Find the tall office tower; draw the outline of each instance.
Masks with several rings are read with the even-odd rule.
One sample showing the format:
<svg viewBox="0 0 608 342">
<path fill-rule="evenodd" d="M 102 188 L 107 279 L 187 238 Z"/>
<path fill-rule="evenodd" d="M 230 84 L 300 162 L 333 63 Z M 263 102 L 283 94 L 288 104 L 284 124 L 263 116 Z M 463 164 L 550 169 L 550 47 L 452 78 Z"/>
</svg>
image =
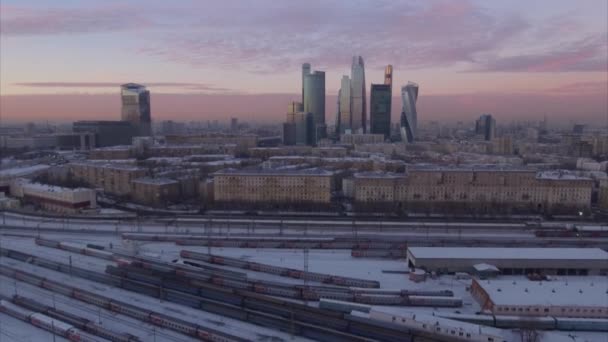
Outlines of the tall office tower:
<svg viewBox="0 0 608 342">
<path fill-rule="evenodd" d="M 364 62 L 362 56 L 354 56 L 352 60 L 351 73 L 351 111 L 352 115 L 351 126 L 353 133 L 366 133 L 367 115 L 366 106 L 367 108 L 366 98 Z"/>
<path fill-rule="evenodd" d="M 151 119 L 150 96 L 150 92 L 146 90 L 145 86 L 133 83 L 129 83 L 121 85 L 122 111 L 122 121 L 130 121 L 137 129 L 139 135 L 146 136 L 151 135 Z"/>
<path fill-rule="evenodd" d="M 304 100 L 303 104 L 305 113 L 311 113 L 313 122 L 312 135 L 311 140 L 315 143 L 321 139 L 326 137 L 325 106 L 325 72 L 319 71 L 315 71 L 315 72 L 305 75 L 304 80 Z"/>
<path fill-rule="evenodd" d="M 418 84 L 409 81 L 408 84 L 401 89 L 402 104 L 401 121 L 401 129 L 400 127 L 402 141 L 406 142 L 413 143 L 416 136 L 417 128 L 417 117 L 416 104 L 419 88 Z"/>
<path fill-rule="evenodd" d="M 302 65 L 302 85 L 301 102 L 304 103 L 304 84 L 305 76 L 310 74 L 311 70 L 311 66 L 309 63 L 305 63 L 303 64 Z"/>
<path fill-rule="evenodd" d="M 488 114 L 482 114 L 476 122 L 475 130 L 477 134 L 483 136 L 485 141 L 490 141 L 494 139 L 496 135 L 496 122 L 492 115 Z"/>
<path fill-rule="evenodd" d="M 285 145 L 307 144 L 307 133 L 309 129 L 307 126 L 306 115 L 303 111 L 303 104 L 299 102 L 294 101 L 289 103 L 286 117 L 286 121 L 283 126 L 283 141 Z"/>
<path fill-rule="evenodd" d="M 392 65 L 387 65 L 385 69 L 384 84 L 392 87 L 392 83 L 393 75 L 392 77 L 393 69 Z"/>
<path fill-rule="evenodd" d="M 351 81 L 349 76 L 343 75 L 341 82 L 341 87 L 339 92 L 338 101 L 338 110 L 339 124 L 338 133 L 343 134 L 348 131 L 352 130 L 352 123 L 351 100 Z"/>
<path fill-rule="evenodd" d="M 391 110 L 391 98 L 392 94 L 390 85 L 386 84 L 372 84 L 370 94 L 370 130 L 372 134 L 383 134 L 386 138 L 390 138 Z"/>
</svg>

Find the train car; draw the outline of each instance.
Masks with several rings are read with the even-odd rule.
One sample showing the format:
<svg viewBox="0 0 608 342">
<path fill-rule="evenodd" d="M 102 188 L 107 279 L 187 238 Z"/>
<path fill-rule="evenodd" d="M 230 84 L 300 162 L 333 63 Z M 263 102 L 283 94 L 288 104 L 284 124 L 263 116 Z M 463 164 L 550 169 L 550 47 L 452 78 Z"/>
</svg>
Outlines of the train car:
<svg viewBox="0 0 608 342">
<path fill-rule="evenodd" d="M 353 311 L 359 311 L 367 313 L 371 310 L 371 306 L 361 304 L 344 301 L 335 300 L 323 298 L 321 298 L 319 302 L 319 308 L 349 314 Z"/>
<path fill-rule="evenodd" d="M 553 317 L 541 317 L 519 316 L 511 316 L 495 315 L 495 326 L 498 328 L 521 328 L 542 329 L 550 330 L 556 328 L 556 319 Z"/>
<path fill-rule="evenodd" d="M 45 330 L 50 331 L 61 336 L 68 337 L 68 333 L 75 328 L 73 326 L 39 313 L 34 313 L 30 315 L 29 320 L 33 325 L 44 329 Z"/>
<path fill-rule="evenodd" d="M 413 306 L 418 306 L 441 307 L 461 307 L 463 302 L 462 298 L 456 297 L 452 297 L 420 296 L 408 296 L 406 301 L 408 305 Z"/>
<path fill-rule="evenodd" d="M 110 308 L 110 301 L 106 297 L 100 296 L 84 290 L 74 289 L 73 292 L 73 297 L 82 301 L 89 303 L 106 308 Z"/>
<path fill-rule="evenodd" d="M 95 257 L 108 260 L 113 260 L 114 256 L 113 257 L 113 253 L 102 250 L 90 248 L 86 247 L 85 249 L 84 247 L 84 254 L 86 255 Z"/>
<path fill-rule="evenodd" d="M 608 319 L 595 319 L 583 318 L 561 317 L 555 317 L 556 323 L 556 327 L 558 330 L 573 331 L 597 331 L 608 332 Z"/>
<path fill-rule="evenodd" d="M 367 304 L 382 305 L 400 305 L 405 303 L 406 299 L 400 296 L 396 295 L 375 295 L 361 294 L 354 297 L 355 302 Z"/>
<path fill-rule="evenodd" d="M 71 287 L 52 281 L 45 279 L 41 282 L 41 287 L 64 295 L 69 297 L 73 296 L 73 290 Z"/>
<path fill-rule="evenodd" d="M 59 243 L 58 241 L 36 238 L 35 241 L 36 244 L 42 246 L 54 248 L 59 248 Z"/>
<path fill-rule="evenodd" d="M 85 252 L 85 248 L 83 245 L 74 243 L 66 242 L 60 242 L 59 244 L 59 248 L 65 250 L 77 253 L 84 254 Z"/>
<path fill-rule="evenodd" d="M 21 320 L 27 321 L 34 312 L 16 305 L 7 300 L 2 299 L 0 302 L 0 310 L 8 315 L 12 316 Z"/>
</svg>

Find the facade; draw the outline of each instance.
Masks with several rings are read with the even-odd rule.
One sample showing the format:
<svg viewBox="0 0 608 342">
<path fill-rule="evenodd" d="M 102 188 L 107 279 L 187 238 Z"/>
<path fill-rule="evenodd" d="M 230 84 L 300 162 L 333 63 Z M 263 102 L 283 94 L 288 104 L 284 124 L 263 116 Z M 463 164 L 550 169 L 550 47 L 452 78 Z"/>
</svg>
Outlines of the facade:
<svg viewBox="0 0 608 342">
<path fill-rule="evenodd" d="M 370 94 L 370 132 L 373 134 L 380 134 L 384 135 L 385 139 L 390 137 L 391 133 L 391 105 L 392 99 L 391 86 L 384 84 L 372 84 Z"/>
<path fill-rule="evenodd" d="M 484 263 L 497 267 L 502 274 L 511 275 L 543 274 L 548 275 L 599 275 L 608 273 L 608 253 L 599 248 L 512 248 L 490 247 L 408 247 L 407 256 L 408 267 L 419 268 L 443 273 L 460 272 L 467 272 L 472 273 L 475 265 Z"/>
<path fill-rule="evenodd" d="M 45 174 L 50 170 L 50 166 L 42 164 L 38 164 L 36 165 L 26 166 L 11 168 L 0 170 L 0 192 L 7 193 L 9 192 L 11 182 L 19 178 L 33 178 L 40 175 Z"/>
<path fill-rule="evenodd" d="M 129 83 L 121 85 L 122 113 L 122 121 L 131 122 L 137 129 L 138 135 L 148 136 L 152 134 L 151 129 L 151 119 L 150 92 L 145 87 L 145 86 L 133 83 Z"/>
<path fill-rule="evenodd" d="M 146 170 L 135 166 L 118 164 L 100 163 L 82 162 L 80 163 L 72 163 L 68 164 L 69 172 L 69 176 L 73 181 L 82 183 L 95 188 L 101 188 L 105 193 L 121 196 L 129 195 L 132 191 L 132 181 L 136 179 L 146 176 Z"/>
<path fill-rule="evenodd" d="M 540 172 L 524 170 L 478 169 L 463 169 L 419 168 L 397 175 L 388 174 L 385 178 L 380 175 L 355 174 L 355 201 L 361 208 L 372 207 L 391 208 L 386 204 L 392 204 L 392 209 L 452 212 L 502 212 L 512 210 L 531 212 L 558 213 L 576 213 L 590 210 L 593 182 L 590 178 L 578 177 L 565 172 L 557 171 Z"/>
<path fill-rule="evenodd" d="M 340 143 L 345 144 L 359 145 L 360 144 L 374 144 L 383 143 L 385 138 L 384 134 L 345 134 L 340 137 Z"/>
<path fill-rule="evenodd" d="M 352 128 L 351 96 L 351 81 L 348 76 L 344 75 L 341 81 L 341 87 L 339 91 L 338 100 L 338 128 L 337 130 L 338 134 L 343 134 L 347 132 L 351 132 Z"/>
<path fill-rule="evenodd" d="M 244 149 L 257 146 L 258 142 L 258 138 L 256 135 L 246 134 L 232 134 L 210 133 L 211 134 L 193 135 L 174 135 L 166 136 L 165 140 L 167 144 L 173 144 L 177 145 L 182 144 L 190 145 L 209 144 L 218 144 L 220 145 L 233 144 L 237 145 L 237 148 Z"/>
<path fill-rule="evenodd" d="M 367 133 L 367 112 L 366 89 L 364 62 L 362 56 L 354 56 L 352 60 L 351 73 L 351 114 L 352 112 L 351 128 L 353 133 Z"/>
<path fill-rule="evenodd" d="M 156 207 L 163 206 L 169 203 L 177 201 L 180 197 L 180 183 L 176 180 L 165 178 L 154 178 L 144 177 L 132 181 L 132 192 L 131 196 L 134 201 L 147 205 Z"/>
<path fill-rule="evenodd" d="M 599 191 L 598 202 L 600 209 L 608 211 L 608 179 L 601 179 L 599 185 Z"/>
<path fill-rule="evenodd" d="M 485 141 L 491 141 L 495 138 L 496 134 L 496 122 L 492 115 L 488 114 L 484 114 L 476 121 L 475 130 L 476 134 L 482 136 Z"/>
<path fill-rule="evenodd" d="M 318 169 L 287 169 L 228 169 L 216 172 L 214 176 L 214 198 L 216 202 L 230 203 L 271 204 L 289 205 L 308 204 L 330 204 L 331 196 L 334 185 L 334 172 Z"/>
<path fill-rule="evenodd" d="M 312 113 L 312 128 L 313 140 L 315 144 L 321 139 L 326 138 L 325 106 L 325 72 L 320 71 L 316 71 L 305 76 L 304 79 L 304 103 L 303 101 L 304 113 Z"/>
<path fill-rule="evenodd" d="M 125 121 L 78 121 L 73 123 L 73 132 L 87 132 L 95 134 L 95 142 L 92 146 L 99 147 L 103 147 L 119 145 L 127 145 L 131 144 L 132 138 L 137 135 L 135 127 L 131 122 Z"/>
<path fill-rule="evenodd" d="M 413 143 L 415 140 L 417 132 L 417 112 L 416 105 L 419 88 L 418 84 L 409 81 L 408 84 L 401 89 L 402 104 L 401 121 L 401 125 L 400 129 L 402 142 Z"/>
<path fill-rule="evenodd" d="M 36 204 L 47 210 L 62 213 L 76 213 L 82 209 L 92 209 L 96 208 L 96 193 L 93 189 L 79 188 L 74 189 L 37 183 L 33 183 L 25 179 L 16 179 L 11 184 L 11 195 L 22 199 L 27 202 Z"/>
<path fill-rule="evenodd" d="M 553 281 L 549 282 L 500 280 L 484 281 L 473 279 L 470 292 L 480 305 L 483 311 L 490 312 L 495 315 L 522 316 L 532 316 L 541 317 L 545 316 L 558 317 L 591 318 L 599 318 L 604 319 L 608 318 L 608 307 L 605 300 L 608 289 L 606 282 L 599 281 L 595 284 L 588 281 Z"/>
</svg>

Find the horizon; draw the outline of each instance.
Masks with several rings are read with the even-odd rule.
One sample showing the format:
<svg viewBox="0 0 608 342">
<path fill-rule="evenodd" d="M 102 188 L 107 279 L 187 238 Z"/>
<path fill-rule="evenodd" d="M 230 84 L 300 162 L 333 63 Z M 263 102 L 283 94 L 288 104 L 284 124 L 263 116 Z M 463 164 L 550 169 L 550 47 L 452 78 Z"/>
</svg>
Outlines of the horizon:
<svg viewBox="0 0 608 342">
<path fill-rule="evenodd" d="M 93 1 L 84 3 L 68 0 L 44 4 L 34 1 L 4 0 L 0 6 L 1 29 L 0 34 L 0 119 L 3 123 L 37 121 L 118 120 L 120 116 L 119 84 L 129 82 L 142 83 L 151 91 L 152 120 L 219 120 L 234 117 L 248 121 L 283 122 L 288 102 L 300 98 L 301 63 L 310 62 L 313 70 L 326 71 L 326 121 L 332 123 L 335 115 L 335 100 L 341 76 L 349 73 L 351 55 L 362 55 L 365 61 L 367 94 L 371 83 L 382 83 L 384 65 L 393 64 L 394 76 L 392 119 L 395 123 L 401 108 L 399 88 L 410 80 L 420 84 L 418 111 L 420 121 L 471 121 L 483 113 L 490 113 L 502 123 L 524 119 L 539 120 L 546 115 L 550 122 L 608 123 L 608 25 L 606 18 L 608 3 L 600 0 L 575 3 L 564 1 L 515 1 L 508 3 L 487 3 L 480 1 L 448 1 L 314 2 L 308 5 L 261 2 L 254 9 L 238 1 L 204 4 L 181 1 L 167 8 L 162 1 L 149 1 L 143 9 L 136 1 Z"/>
</svg>

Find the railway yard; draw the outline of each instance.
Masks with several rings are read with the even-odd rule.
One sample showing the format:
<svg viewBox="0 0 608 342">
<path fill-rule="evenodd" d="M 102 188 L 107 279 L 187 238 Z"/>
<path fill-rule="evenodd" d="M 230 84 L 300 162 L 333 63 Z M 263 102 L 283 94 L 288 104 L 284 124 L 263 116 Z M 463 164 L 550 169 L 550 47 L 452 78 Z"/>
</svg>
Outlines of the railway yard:
<svg viewBox="0 0 608 342">
<path fill-rule="evenodd" d="M 354 221 L 207 218 L 127 220 L 90 220 L 60 217 L 55 218 L 4 214 L 0 220 L 0 341 L 7 341 L 201 341 L 524 341 L 523 336 L 533 330 L 539 341 L 604 341 L 608 323 L 607 319 L 577 320 L 555 317 L 509 317 L 487 314 L 470 292 L 471 278 L 460 274 L 427 274 L 422 281 L 412 278 L 405 258 L 408 246 L 543 247 L 589 247 L 607 249 L 606 227 L 555 223 L 493 223 Z M 606 286 L 606 275 L 583 277 L 599 286 Z M 582 281 L 580 276 L 556 276 L 574 285 Z M 523 281 L 524 276 L 500 275 L 500 279 Z"/>
</svg>

